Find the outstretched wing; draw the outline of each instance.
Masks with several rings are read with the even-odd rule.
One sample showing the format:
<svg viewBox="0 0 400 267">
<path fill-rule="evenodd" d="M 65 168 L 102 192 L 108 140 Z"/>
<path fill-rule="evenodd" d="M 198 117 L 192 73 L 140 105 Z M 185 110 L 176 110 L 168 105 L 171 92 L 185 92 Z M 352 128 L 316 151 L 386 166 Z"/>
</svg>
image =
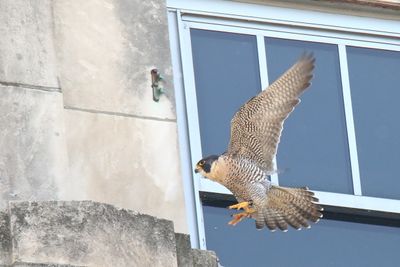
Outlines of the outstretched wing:
<svg viewBox="0 0 400 267">
<path fill-rule="evenodd" d="M 300 101 L 299 97 L 304 90 L 309 87 L 315 60 L 311 54 L 309 55 L 304 55 L 288 70 L 278 79 L 265 90 L 251 99 L 238 110 L 231 121 L 231 136 L 227 154 L 236 157 L 243 157 L 253 161 L 261 168 L 267 171 L 273 171 L 273 159 L 276 153 L 282 130 L 284 121 Z"/>
</svg>

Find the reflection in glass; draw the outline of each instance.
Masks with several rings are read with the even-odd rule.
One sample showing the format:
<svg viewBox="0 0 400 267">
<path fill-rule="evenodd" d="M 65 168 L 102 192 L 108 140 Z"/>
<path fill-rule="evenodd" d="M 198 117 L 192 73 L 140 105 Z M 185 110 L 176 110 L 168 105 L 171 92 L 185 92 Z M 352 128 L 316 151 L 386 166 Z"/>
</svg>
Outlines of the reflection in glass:
<svg viewBox="0 0 400 267">
<path fill-rule="evenodd" d="M 337 45 L 297 41 L 273 38 L 265 38 L 268 72 L 270 82 L 275 80 L 305 52 L 313 52 L 316 59 L 316 65 L 311 87 L 301 96 L 302 101 L 285 122 L 277 157 L 280 184 L 290 186 L 307 186 L 314 190 L 353 194 L 345 120 Z"/>
<path fill-rule="evenodd" d="M 352 100 L 360 170 L 362 190 L 363 195 L 400 199 L 400 177 L 399 173 L 400 157 L 400 121 L 399 117 L 400 81 L 400 52 L 387 51 L 362 48 L 348 47 L 347 52 Z"/>
<path fill-rule="evenodd" d="M 192 49 L 198 108 L 198 112 L 203 156 L 214 154 L 221 154 L 227 149 L 230 133 L 230 121 L 237 109 L 249 99 L 261 91 L 256 40 L 255 36 L 191 29 Z"/>
<path fill-rule="evenodd" d="M 255 230 L 254 220 L 246 219 L 234 227 L 227 224 L 233 211 L 222 208 L 203 206 L 205 227 L 207 239 L 207 249 L 216 251 L 222 265 L 232 267 L 250 266 L 254 267 L 273 266 L 305 266 L 309 267 L 332 266 L 397 266 L 400 261 L 400 255 L 398 251 L 398 245 L 400 241 L 400 231 L 398 222 L 397 227 L 335 220 L 329 219 L 323 219 L 309 229 L 298 231 L 291 229 L 287 232 L 270 232 L 266 230 Z"/>
</svg>

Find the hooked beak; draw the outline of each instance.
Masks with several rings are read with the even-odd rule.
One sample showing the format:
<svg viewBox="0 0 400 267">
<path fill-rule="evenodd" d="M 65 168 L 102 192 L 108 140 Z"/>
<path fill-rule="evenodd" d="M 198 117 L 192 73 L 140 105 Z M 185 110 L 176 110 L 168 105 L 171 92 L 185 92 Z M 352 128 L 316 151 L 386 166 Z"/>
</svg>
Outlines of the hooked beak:
<svg viewBox="0 0 400 267">
<path fill-rule="evenodd" d="M 194 171 L 195 173 L 199 173 L 200 171 L 200 167 L 198 166 L 197 165 Z"/>
</svg>

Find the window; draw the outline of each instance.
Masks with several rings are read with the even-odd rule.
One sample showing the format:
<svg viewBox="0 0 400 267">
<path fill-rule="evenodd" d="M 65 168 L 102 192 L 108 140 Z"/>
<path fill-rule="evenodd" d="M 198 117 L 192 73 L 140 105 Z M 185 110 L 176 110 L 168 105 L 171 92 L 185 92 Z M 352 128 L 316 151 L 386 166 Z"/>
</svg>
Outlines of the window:
<svg viewBox="0 0 400 267">
<path fill-rule="evenodd" d="M 177 9 L 174 17 L 182 66 L 184 98 L 184 116 L 187 127 L 189 154 L 192 166 L 203 156 L 224 153 L 229 140 L 230 120 L 240 106 L 277 78 L 306 51 L 313 52 L 317 60 L 311 87 L 302 97 L 302 102 L 286 121 L 278 151 L 276 162 L 279 173 L 270 177 L 273 183 L 289 186 L 307 186 L 314 190 L 326 209 L 325 218 L 309 231 L 282 233 L 257 232 L 252 221 L 248 220 L 233 228 L 226 225 L 232 212 L 223 208 L 234 201 L 228 190 L 217 184 L 189 173 L 193 181 L 197 231 L 200 247 L 216 250 L 224 266 L 265 266 L 265 259 L 273 266 L 305 265 L 310 266 L 375 266 L 384 259 L 389 264 L 397 261 L 396 245 L 400 240 L 400 182 L 396 167 L 400 160 L 400 127 L 396 102 L 400 95 L 400 22 L 320 13 L 215 0 L 202 5 L 198 1 L 183 4 L 179 1 L 169 1 L 170 6 Z M 359 255 L 369 253 L 361 259 Z"/>
<path fill-rule="evenodd" d="M 324 219 L 309 230 L 281 232 L 258 231 L 254 229 L 254 224 L 251 220 L 243 221 L 235 227 L 228 227 L 227 220 L 232 212 L 223 207 L 217 207 L 215 203 L 205 202 L 203 208 L 207 242 L 207 248 L 217 252 L 223 266 L 253 266 L 257 267 L 268 266 L 396 266 L 400 256 L 396 253 L 400 239 L 400 224 L 398 220 L 374 220 L 369 217 L 330 212 L 324 212 Z"/>
<path fill-rule="evenodd" d="M 399 151 L 400 147 L 400 124 L 397 117 L 399 113 L 397 99 L 400 98 L 400 51 L 379 50 L 368 48 L 350 47 L 347 47 L 348 65 L 354 115 L 354 120 L 360 170 L 362 189 L 363 195 L 396 199 L 400 199 L 400 181 L 398 173 L 398 165 L 400 161 L 400 155 Z"/>
</svg>

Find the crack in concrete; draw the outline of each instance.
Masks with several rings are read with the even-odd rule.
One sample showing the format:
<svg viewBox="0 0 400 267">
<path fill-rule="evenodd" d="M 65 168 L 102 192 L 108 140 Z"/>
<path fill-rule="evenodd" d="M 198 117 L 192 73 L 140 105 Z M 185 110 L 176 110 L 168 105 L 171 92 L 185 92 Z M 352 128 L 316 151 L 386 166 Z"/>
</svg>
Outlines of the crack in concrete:
<svg viewBox="0 0 400 267">
<path fill-rule="evenodd" d="M 159 118 L 150 116 L 145 116 L 132 114 L 119 112 L 105 111 L 90 109 L 67 106 L 64 106 L 65 110 L 66 109 L 77 111 L 86 112 L 97 114 L 100 114 L 116 116 L 120 116 L 124 117 L 141 119 L 158 121 L 169 122 L 176 122 L 176 119 L 163 118 Z"/>
<path fill-rule="evenodd" d="M 62 91 L 60 87 L 43 86 L 37 85 L 28 84 L 13 82 L 0 81 L 0 85 L 7 86 L 19 87 L 20 88 L 37 90 L 49 92 L 57 92 L 61 93 Z"/>
</svg>

